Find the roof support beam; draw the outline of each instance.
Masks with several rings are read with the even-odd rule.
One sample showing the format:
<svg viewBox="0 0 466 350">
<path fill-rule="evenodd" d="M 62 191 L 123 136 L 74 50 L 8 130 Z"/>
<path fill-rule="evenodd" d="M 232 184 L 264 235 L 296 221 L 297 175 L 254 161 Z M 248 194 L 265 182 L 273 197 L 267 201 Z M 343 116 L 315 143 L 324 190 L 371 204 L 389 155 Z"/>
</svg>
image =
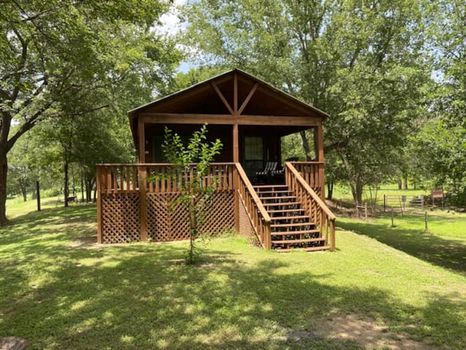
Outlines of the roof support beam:
<svg viewBox="0 0 466 350">
<path fill-rule="evenodd" d="M 228 114 L 185 114 L 163 113 L 140 113 L 140 119 L 147 124 L 201 124 L 206 123 L 210 124 L 231 125 L 235 124 L 236 122 L 240 125 L 254 125 L 301 126 L 317 126 L 321 125 L 320 118 L 316 118 L 309 116 L 281 116 L 259 115 L 240 115 L 235 118 Z"/>
<path fill-rule="evenodd" d="M 226 99 L 225 98 L 221 91 L 219 89 L 217 85 L 213 82 L 211 82 L 211 85 L 223 103 L 227 108 L 230 113 L 233 114 L 234 112 L 233 110 Z"/>
<path fill-rule="evenodd" d="M 229 114 L 189 114 L 164 113 L 141 113 L 139 118 L 142 118 L 145 123 L 150 124 L 202 124 L 206 123 L 211 124 L 217 124 L 232 125 L 233 123 L 232 116 Z"/>
<path fill-rule="evenodd" d="M 276 116 L 254 115 L 240 115 L 238 118 L 239 125 L 251 125 L 290 126 L 315 126 L 320 125 L 320 121 L 308 116 Z"/>
<path fill-rule="evenodd" d="M 255 83 L 254 86 L 253 86 L 245 99 L 242 104 L 238 111 L 239 114 L 241 115 L 241 114 L 249 102 L 256 90 L 259 84 L 257 83 Z"/>
</svg>

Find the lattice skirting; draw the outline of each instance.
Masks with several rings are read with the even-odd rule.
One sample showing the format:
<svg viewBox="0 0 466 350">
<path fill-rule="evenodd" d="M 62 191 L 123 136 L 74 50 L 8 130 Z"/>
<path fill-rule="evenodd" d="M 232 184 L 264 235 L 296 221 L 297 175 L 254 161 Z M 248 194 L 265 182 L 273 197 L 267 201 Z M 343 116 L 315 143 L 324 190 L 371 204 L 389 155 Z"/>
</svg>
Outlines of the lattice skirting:
<svg viewBox="0 0 466 350">
<path fill-rule="evenodd" d="M 147 193 L 148 221 L 148 234 L 151 240 L 156 241 L 171 241 L 189 239 L 189 221 L 187 209 L 179 205 L 175 207 L 172 203 L 177 198 L 178 194 L 174 193 Z M 234 228 L 234 196 L 232 191 L 224 191 L 215 193 L 206 209 L 201 227 L 202 233 L 217 234 Z"/>
<path fill-rule="evenodd" d="M 126 193 L 102 194 L 101 210 L 102 228 L 102 243 L 124 243 L 134 241 L 138 241 L 140 238 L 140 229 L 139 218 L 140 214 L 139 205 L 139 193 Z"/>
<path fill-rule="evenodd" d="M 255 233 L 255 232 L 248 215 L 243 203 L 240 199 L 239 204 L 239 232 L 241 235 L 254 237 Z"/>
<path fill-rule="evenodd" d="M 131 192 L 128 193 L 102 194 L 101 205 L 101 226 L 103 243 L 124 243 L 140 240 L 140 205 L 139 192 Z M 172 203 L 177 197 L 178 193 L 147 193 L 147 215 L 149 240 L 156 241 L 171 241 L 189 239 L 189 220 L 186 208 L 179 206 L 175 207 Z M 234 191 L 215 192 L 206 209 L 201 227 L 202 233 L 217 234 L 234 228 Z"/>
</svg>

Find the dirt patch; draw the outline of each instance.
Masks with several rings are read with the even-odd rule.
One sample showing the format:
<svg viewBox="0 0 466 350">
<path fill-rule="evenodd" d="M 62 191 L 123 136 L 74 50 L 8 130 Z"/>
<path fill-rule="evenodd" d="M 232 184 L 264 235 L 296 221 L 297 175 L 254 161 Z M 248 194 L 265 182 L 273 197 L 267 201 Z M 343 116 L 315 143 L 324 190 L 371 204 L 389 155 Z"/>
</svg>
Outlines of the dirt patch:
<svg viewBox="0 0 466 350">
<path fill-rule="evenodd" d="M 16 337 L 0 337 L 0 350 L 23 350 L 27 349 L 28 345 L 28 343 L 23 339 Z"/>
<path fill-rule="evenodd" d="M 70 243 L 70 247 L 75 248 L 93 248 L 97 247 L 97 240 L 95 236 L 82 236 L 84 237 L 79 237 L 79 238 Z"/>
<path fill-rule="evenodd" d="M 373 319 L 353 314 L 349 315 L 332 315 L 318 321 L 313 322 L 312 333 L 315 336 L 330 339 L 352 341 L 365 348 L 372 349 L 387 349 L 396 350 L 400 349 L 415 350 L 432 350 L 438 348 L 428 344 L 410 339 L 407 335 L 390 332 L 387 326 L 376 323 Z"/>
</svg>

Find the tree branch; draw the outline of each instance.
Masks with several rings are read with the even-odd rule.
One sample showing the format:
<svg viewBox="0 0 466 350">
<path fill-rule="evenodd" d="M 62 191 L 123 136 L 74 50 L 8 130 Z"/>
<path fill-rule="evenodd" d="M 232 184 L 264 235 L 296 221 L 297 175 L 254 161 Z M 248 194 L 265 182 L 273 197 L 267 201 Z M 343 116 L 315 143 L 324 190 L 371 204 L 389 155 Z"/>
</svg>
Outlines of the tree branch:
<svg viewBox="0 0 466 350">
<path fill-rule="evenodd" d="M 25 133 L 35 126 L 38 120 L 43 114 L 46 111 L 52 106 L 53 102 L 49 102 L 41 108 L 35 113 L 22 125 L 21 126 L 12 137 L 8 140 L 6 149 L 8 153 L 19 138 Z"/>
</svg>

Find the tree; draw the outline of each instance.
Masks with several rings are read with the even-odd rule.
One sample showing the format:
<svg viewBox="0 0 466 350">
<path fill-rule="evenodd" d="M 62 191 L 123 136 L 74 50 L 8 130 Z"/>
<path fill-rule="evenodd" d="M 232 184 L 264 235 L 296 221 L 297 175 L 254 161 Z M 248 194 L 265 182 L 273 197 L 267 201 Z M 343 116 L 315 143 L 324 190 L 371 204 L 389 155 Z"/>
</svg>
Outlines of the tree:
<svg viewBox="0 0 466 350">
<path fill-rule="evenodd" d="M 439 119 L 433 119 L 425 123 L 422 129 L 413 139 L 413 151 L 417 156 L 417 165 L 419 172 L 423 173 L 426 178 L 433 180 L 433 185 L 437 187 L 444 187 L 450 190 L 453 196 L 453 201 L 459 205 L 466 205 L 466 129 L 460 125 L 453 126 L 441 118 Z"/>
<path fill-rule="evenodd" d="M 150 28 L 168 6 L 162 2 L 147 0 L 127 0 L 112 2 L 83 2 L 54 0 L 46 1 L 33 0 L 29 1 L 3 1 L 0 16 L 0 200 L 0 226 L 6 223 L 5 201 L 8 170 L 7 155 L 21 137 L 46 117 L 53 123 L 51 116 L 64 114 L 59 111 L 68 95 L 80 96 L 77 92 L 91 94 L 97 89 L 105 88 L 110 89 L 124 80 L 133 82 L 132 93 L 140 96 L 139 90 L 152 90 L 171 74 L 176 50 L 165 50 L 173 45 L 155 35 Z M 12 128 L 14 124 L 20 125 L 13 132 Z"/>
<path fill-rule="evenodd" d="M 220 152 L 222 147 L 222 142 L 218 139 L 210 143 L 207 140 L 207 125 L 204 125 L 200 130 L 194 132 L 187 145 L 184 145 L 180 136 L 167 128 L 165 130 L 165 136 L 163 146 L 163 151 L 165 156 L 169 162 L 175 164 L 175 174 L 180 190 L 180 194 L 173 203 L 173 206 L 183 205 L 188 210 L 190 225 L 190 244 L 186 261 L 189 264 L 194 264 L 198 253 L 196 246 L 196 241 L 202 233 L 201 228 L 204 215 L 204 211 L 215 190 L 214 186 L 215 182 L 209 183 L 204 180 L 209 171 L 210 164 Z"/>
<path fill-rule="evenodd" d="M 201 0 L 186 7 L 184 13 L 189 23 L 185 39 L 188 45 L 198 50 L 201 61 L 214 62 L 224 65 L 242 67 L 290 93 L 331 114 L 326 123 L 326 152 L 335 152 L 344 165 L 346 176 L 356 201 L 361 201 L 363 187 L 373 180 L 374 172 L 385 174 L 397 160 L 397 154 L 403 147 L 413 119 L 423 113 L 424 101 L 423 85 L 429 81 L 431 68 L 429 58 L 422 55 L 425 44 L 424 30 L 426 20 L 422 15 L 426 10 L 426 2 L 391 1 L 387 2 L 335 1 L 299 1 L 284 0 L 271 2 L 262 0 L 250 1 L 213 1 Z M 309 144 L 306 134 L 301 133 L 303 147 Z"/>
</svg>

